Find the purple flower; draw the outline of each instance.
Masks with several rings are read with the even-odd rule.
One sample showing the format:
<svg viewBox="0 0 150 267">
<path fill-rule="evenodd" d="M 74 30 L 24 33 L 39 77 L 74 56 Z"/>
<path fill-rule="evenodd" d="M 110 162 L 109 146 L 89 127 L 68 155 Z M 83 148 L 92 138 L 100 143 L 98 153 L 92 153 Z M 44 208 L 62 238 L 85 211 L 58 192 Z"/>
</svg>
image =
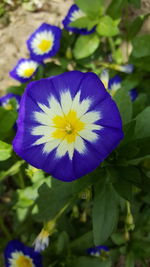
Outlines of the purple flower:
<svg viewBox="0 0 150 267">
<path fill-rule="evenodd" d="M 110 90 L 111 97 L 112 96 L 114 96 L 117 91 L 121 88 L 121 84 L 122 80 L 120 76 L 118 75 L 114 76 L 114 77 L 109 79 L 109 74 L 107 70 L 105 70 L 101 73 L 100 77 L 106 89 Z M 136 89 L 131 89 L 129 92 L 129 93 L 131 100 L 132 101 L 133 101 L 137 98 L 138 94 L 138 93 Z"/>
<path fill-rule="evenodd" d="M 106 246 L 95 246 L 97 247 L 89 248 L 87 251 L 87 253 L 92 256 L 97 256 L 98 257 L 104 252 L 108 253 L 109 252 L 109 248 Z"/>
<path fill-rule="evenodd" d="M 45 59 L 55 56 L 58 51 L 60 47 L 61 31 L 61 29 L 55 26 L 50 25 L 45 23 L 43 23 L 30 37 L 27 41 L 27 45 L 30 52 L 30 57 L 39 62 L 41 62 Z"/>
<path fill-rule="evenodd" d="M 128 65 L 120 66 L 120 71 L 124 72 L 129 74 L 133 72 L 134 68 L 133 64 L 126 64 Z"/>
<path fill-rule="evenodd" d="M 78 19 L 86 16 L 86 14 L 75 4 L 73 4 L 69 10 L 68 13 L 63 21 L 64 28 L 69 31 L 77 33 L 84 35 L 90 34 L 94 32 L 95 31 L 95 27 L 94 27 L 90 30 L 89 30 L 85 28 L 78 28 L 70 26 L 68 25 L 72 22 Z"/>
<path fill-rule="evenodd" d="M 20 59 L 17 64 L 11 72 L 10 70 L 10 76 L 15 79 L 21 82 L 22 83 L 28 82 L 33 76 L 37 70 L 39 64 L 35 61 L 31 59 Z"/>
<path fill-rule="evenodd" d="M 10 102 L 11 99 L 15 98 L 17 103 L 17 110 L 18 112 L 19 108 L 21 97 L 18 95 L 12 93 L 8 93 L 7 95 L 1 97 L 0 100 L 0 106 L 4 106 L 3 107 L 8 110 L 12 109 L 12 106 Z"/>
<path fill-rule="evenodd" d="M 23 94 L 20 107 L 18 123 L 18 129 L 13 145 L 15 152 L 32 165 L 49 173 L 59 180 L 66 181 L 71 181 L 81 177 L 94 170 L 116 147 L 120 142 L 123 137 L 122 127 L 122 123 L 118 109 L 115 103 L 104 87 L 97 75 L 93 73 L 83 73 L 79 71 L 71 71 L 55 76 L 30 83 Z"/>
<path fill-rule="evenodd" d="M 117 91 L 120 87 L 121 89 L 121 81 L 122 81 L 120 77 L 120 76 L 117 75 L 115 76 L 114 77 L 109 79 L 108 85 L 108 89 L 110 90 Z"/>
<path fill-rule="evenodd" d="M 137 90 L 134 88 L 130 90 L 129 93 L 131 100 L 133 101 L 137 98 L 138 94 Z"/>
<path fill-rule="evenodd" d="M 4 255 L 5 257 L 5 263 L 6 267 L 21 267 L 25 266 L 30 267 L 42 267 L 42 259 L 41 255 L 37 252 L 34 251 L 34 249 L 24 245 L 24 244 L 17 240 L 11 240 L 7 245 L 5 249 Z"/>
</svg>

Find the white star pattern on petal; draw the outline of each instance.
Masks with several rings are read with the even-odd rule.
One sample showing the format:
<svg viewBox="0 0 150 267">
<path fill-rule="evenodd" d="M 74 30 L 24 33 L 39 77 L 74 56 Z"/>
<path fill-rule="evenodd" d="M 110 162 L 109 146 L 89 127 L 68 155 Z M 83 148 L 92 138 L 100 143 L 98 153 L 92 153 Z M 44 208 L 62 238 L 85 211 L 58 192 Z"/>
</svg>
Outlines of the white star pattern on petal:
<svg viewBox="0 0 150 267">
<path fill-rule="evenodd" d="M 75 150 L 82 154 L 86 153 L 86 141 L 92 142 L 96 142 L 99 136 L 94 130 L 101 130 L 103 127 L 95 123 L 100 120 L 102 116 L 99 111 L 89 111 L 92 101 L 91 99 L 87 98 L 80 101 L 80 92 L 77 93 L 73 100 L 69 90 L 67 90 L 60 93 L 60 104 L 54 96 L 49 97 L 48 100 L 49 106 L 39 103 L 38 104 L 41 109 L 41 112 L 33 112 L 32 117 L 35 121 L 39 123 L 39 126 L 34 126 L 31 130 L 31 134 L 40 137 L 32 145 L 38 145 L 43 144 L 43 153 L 47 154 L 56 148 L 56 157 L 59 158 L 63 157 L 67 152 L 71 161 Z"/>
</svg>

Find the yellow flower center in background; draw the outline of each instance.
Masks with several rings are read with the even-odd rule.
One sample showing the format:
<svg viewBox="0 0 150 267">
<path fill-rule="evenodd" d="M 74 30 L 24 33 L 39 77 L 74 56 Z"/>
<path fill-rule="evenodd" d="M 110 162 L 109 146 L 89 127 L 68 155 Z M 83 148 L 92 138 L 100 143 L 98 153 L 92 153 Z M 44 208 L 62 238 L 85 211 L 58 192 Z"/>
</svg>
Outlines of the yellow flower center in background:
<svg viewBox="0 0 150 267">
<path fill-rule="evenodd" d="M 25 69 L 24 71 L 24 75 L 25 77 L 29 77 L 32 76 L 33 72 L 34 74 L 35 69 L 33 68 L 28 68 L 30 69 Z"/>
<path fill-rule="evenodd" d="M 12 110 L 12 105 L 11 104 L 7 104 L 3 106 L 5 107 L 4 108 L 7 110 Z"/>
<path fill-rule="evenodd" d="M 52 136 L 57 139 L 66 139 L 68 143 L 71 143 L 75 141 L 77 135 L 79 135 L 79 132 L 84 129 L 85 124 L 77 117 L 77 115 L 76 111 L 72 110 L 66 115 L 62 116 L 56 115 L 53 120 L 54 126 L 56 128 L 58 128 L 53 132 Z"/>
<path fill-rule="evenodd" d="M 32 261 L 33 260 L 25 256 L 21 255 L 20 255 L 16 261 L 16 267 L 33 267 Z"/>
<path fill-rule="evenodd" d="M 42 40 L 40 44 L 39 43 L 38 47 L 42 52 L 46 52 L 51 48 L 52 44 L 53 43 L 49 40 Z"/>
</svg>

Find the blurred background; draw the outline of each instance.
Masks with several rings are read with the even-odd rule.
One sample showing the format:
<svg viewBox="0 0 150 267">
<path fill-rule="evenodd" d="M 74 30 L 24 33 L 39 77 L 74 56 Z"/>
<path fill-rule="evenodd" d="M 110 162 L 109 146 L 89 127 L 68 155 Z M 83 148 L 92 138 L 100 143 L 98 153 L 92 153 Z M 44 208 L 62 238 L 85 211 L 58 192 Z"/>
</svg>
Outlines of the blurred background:
<svg viewBox="0 0 150 267">
<path fill-rule="evenodd" d="M 8 86 L 17 84 L 19 83 L 9 77 L 9 72 L 13 67 L 16 63 L 18 59 L 23 58 L 28 56 L 28 52 L 25 44 L 30 34 L 44 22 L 58 26 L 61 26 L 61 22 L 73 2 L 72 0 L 10 0 L 0 0 L 0 90 L 2 91 Z"/>
<path fill-rule="evenodd" d="M 44 22 L 58 26 L 62 27 L 61 23 L 69 8 L 72 4 L 74 0 L 0 0 L 0 94 L 2 94 L 5 89 L 11 85 L 19 84 L 17 82 L 9 77 L 9 71 L 13 68 L 16 63 L 18 59 L 28 56 L 28 52 L 25 43 L 28 38 L 32 32 Z M 141 9 L 132 8 L 128 11 L 132 19 L 140 14 L 142 15 L 147 14 L 150 10 L 150 0 L 141 0 Z M 141 30 L 144 33 L 150 33 L 150 16 L 145 22 Z M 109 0 L 104 0 L 109 3 Z M 122 51 L 124 48 L 122 45 Z"/>
</svg>

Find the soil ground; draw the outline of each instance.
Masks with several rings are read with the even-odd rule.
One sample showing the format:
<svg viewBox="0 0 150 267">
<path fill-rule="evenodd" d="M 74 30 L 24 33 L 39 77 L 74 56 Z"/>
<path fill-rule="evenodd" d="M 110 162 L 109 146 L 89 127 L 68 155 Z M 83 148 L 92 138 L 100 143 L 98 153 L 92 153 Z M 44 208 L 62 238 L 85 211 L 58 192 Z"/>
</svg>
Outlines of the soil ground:
<svg viewBox="0 0 150 267">
<path fill-rule="evenodd" d="M 0 92 L 4 91 L 9 86 L 18 84 L 18 82 L 9 77 L 9 72 L 15 65 L 17 61 L 21 58 L 28 57 L 28 53 L 26 45 L 26 41 L 32 32 L 44 22 L 55 25 L 61 27 L 61 23 L 70 6 L 72 5 L 72 0 L 66 1 L 68 0 L 51 0 L 46 2 L 42 5 L 41 9 L 34 12 L 30 12 L 21 6 L 13 11 L 9 12 L 10 19 L 10 23 L 6 26 L 0 28 Z"/>
<path fill-rule="evenodd" d="M 9 77 L 9 72 L 15 65 L 20 58 L 28 57 L 28 53 L 26 45 L 26 41 L 32 32 L 44 22 L 55 25 L 61 27 L 61 23 L 69 8 L 72 4 L 74 0 L 32 0 L 28 2 L 33 1 L 41 5 L 37 8 L 35 12 L 31 12 L 25 9 L 22 5 L 13 11 L 9 12 L 10 23 L 5 26 L 3 26 L 0 21 L 0 95 L 8 87 L 12 85 L 17 85 L 18 82 Z M 150 0 L 142 0 L 141 9 L 137 10 L 133 9 L 130 10 L 130 15 L 132 18 L 140 14 L 147 14 L 150 10 Z M 142 29 L 143 33 L 150 33 L 150 17 L 149 17 Z M 8 0 L 13 2 L 14 0 Z M 0 0 L 0 2 L 4 0 Z M 107 0 L 105 1 L 111 1 Z"/>
</svg>

